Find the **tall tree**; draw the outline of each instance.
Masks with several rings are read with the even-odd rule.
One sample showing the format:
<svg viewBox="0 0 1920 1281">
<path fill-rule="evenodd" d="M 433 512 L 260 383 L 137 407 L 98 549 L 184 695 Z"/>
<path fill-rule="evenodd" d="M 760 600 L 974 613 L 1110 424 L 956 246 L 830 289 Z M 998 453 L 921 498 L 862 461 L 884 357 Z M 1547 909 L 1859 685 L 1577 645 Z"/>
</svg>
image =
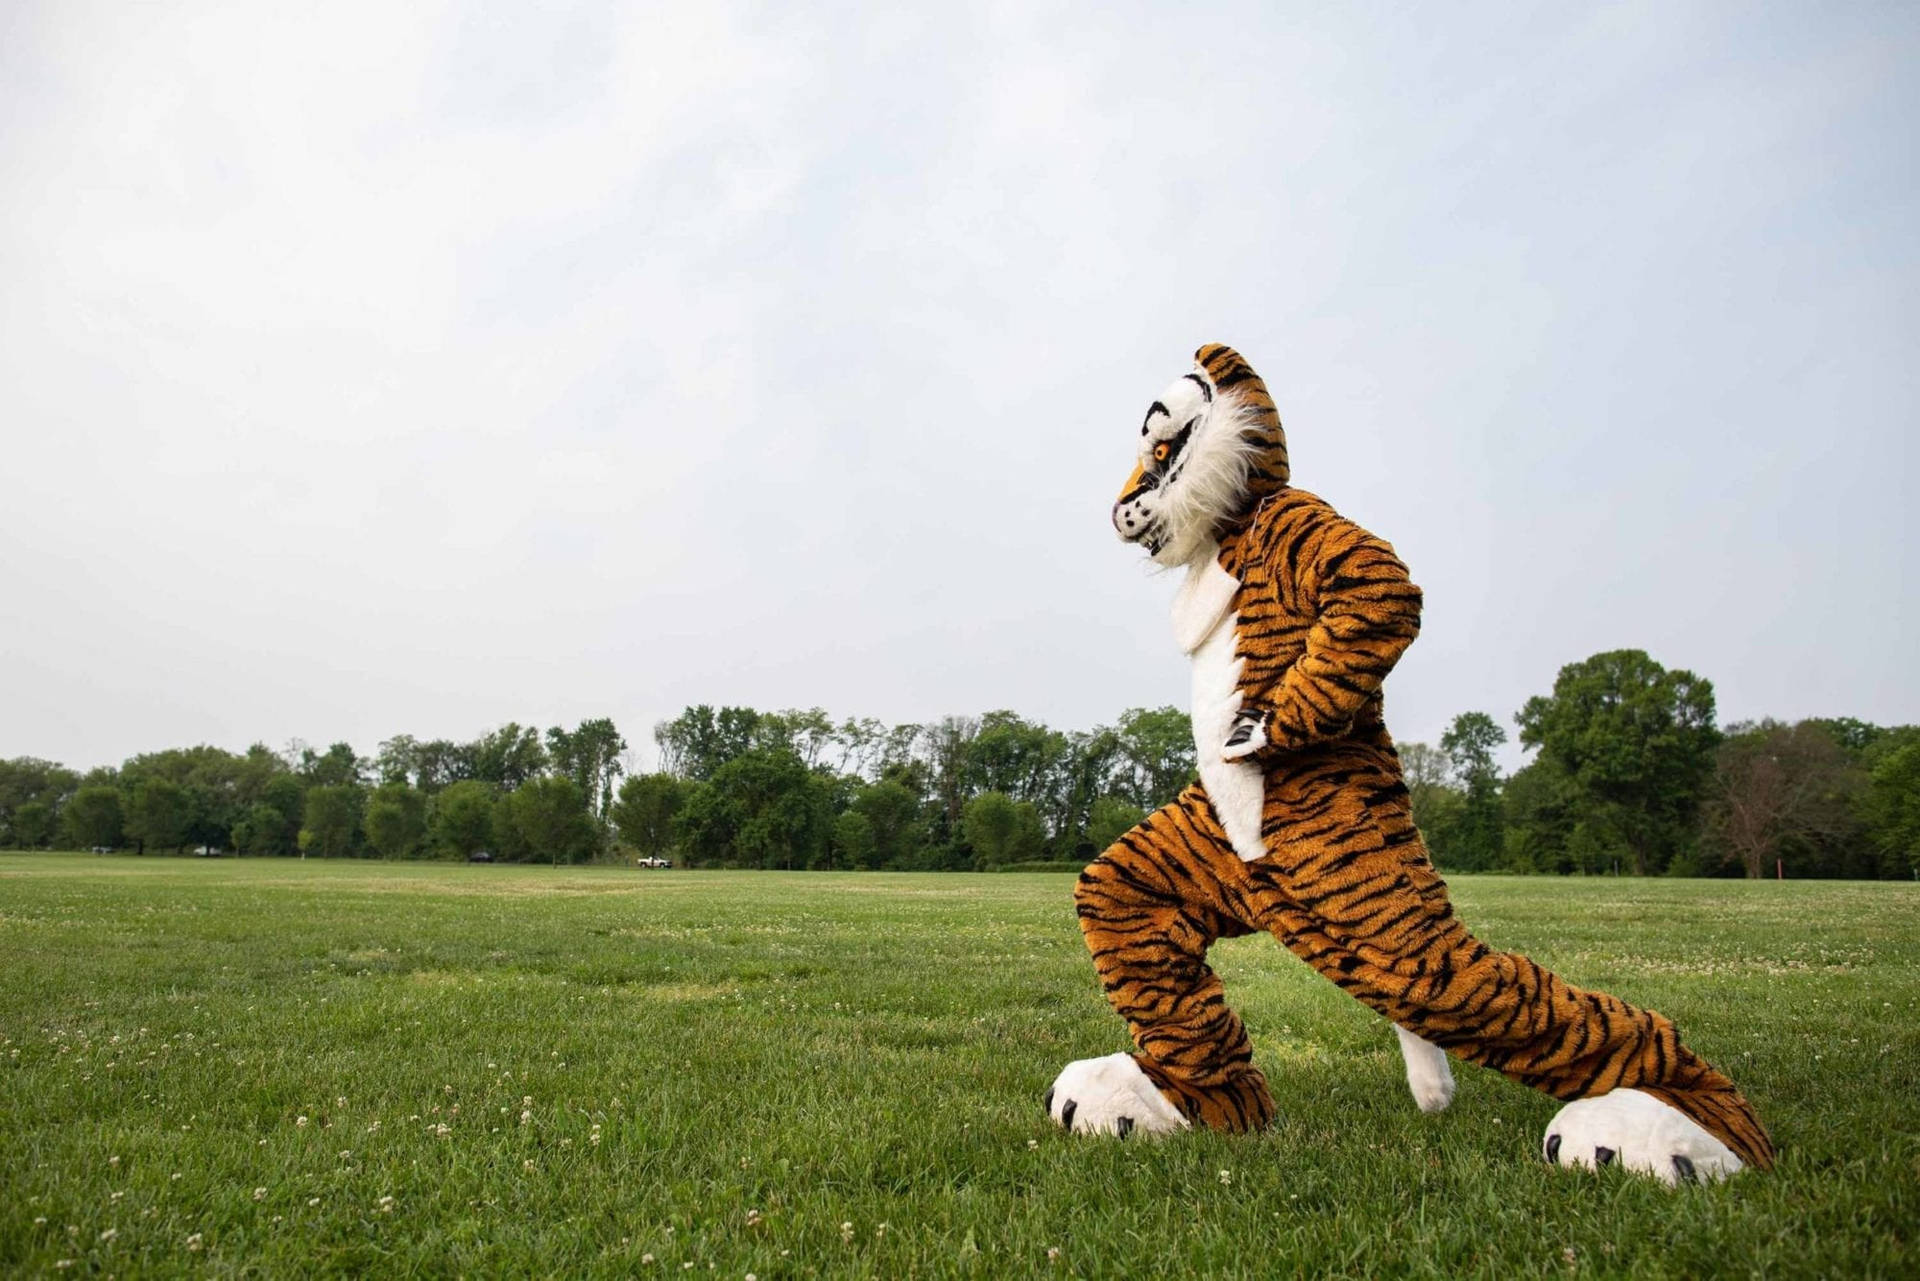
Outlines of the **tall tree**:
<svg viewBox="0 0 1920 1281">
<path fill-rule="evenodd" d="M 50 833 L 50 826 L 60 807 L 77 786 L 80 779 L 74 772 L 53 762 L 31 757 L 0 760 L 0 847 L 44 844 Z"/>
<path fill-rule="evenodd" d="M 562 774 L 533 779 L 506 796 L 512 820 L 534 856 L 557 864 L 583 862 L 591 858 L 596 849 L 598 830 L 588 813 L 585 796 L 572 779 Z"/>
<path fill-rule="evenodd" d="M 385 783 L 372 793 L 367 802 L 363 825 L 368 841 L 383 858 L 409 857 L 417 851 L 426 831 L 426 796 L 402 781 Z"/>
<path fill-rule="evenodd" d="M 1045 836 L 1036 808 L 1029 802 L 1017 802 L 1003 792 L 987 791 L 972 798 L 964 808 L 962 824 L 965 837 L 974 854 L 976 866 L 983 870 L 1039 857 Z"/>
<path fill-rule="evenodd" d="M 537 729 L 510 722 L 481 736 L 461 749 L 462 767 L 461 777 L 487 782 L 509 791 L 540 775 L 547 767 L 547 753 Z"/>
<path fill-rule="evenodd" d="M 618 800 L 612 808 L 611 817 L 622 840 L 645 855 L 660 856 L 672 849 L 672 821 L 686 799 L 687 785 L 666 772 L 629 777 L 621 784 Z"/>
<path fill-rule="evenodd" d="M 321 857 L 341 857 L 352 853 L 355 839 L 359 831 L 365 795 L 357 785 L 316 785 L 306 790 L 303 830 L 310 837 L 307 850 Z"/>
<path fill-rule="evenodd" d="M 622 771 L 621 756 L 628 748 L 611 719 L 583 720 L 571 733 L 557 726 L 547 730 L 548 751 L 555 770 L 574 781 L 592 815 L 603 816 L 611 802 L 613 788 Z"/>
<path fill-rule="evenodd" d="M 1517 717 L 1523 746 L 1535 748 L 1565 774 L 1589 802 L 1582 821 L 1608 827 L 1629 851 L 1636 874 L 1662 871 L 1691 838 L 1719 739 L 1712 683 L 1688 671 L 1666 669 L 1639 649 L 1605 652 L 1561 668 L 1551 696 L 1530 698 Z"/>
<path fill-rule="evenodd" d="M 460 780 L 446 787 L 433 798 L 429 828 L 432 841 L 451 856 L 463 859 L 488 847 L 492 837 L 492 821 L 495 793 L 491 785 L 475 780 Z"/>
<path fill-rule="evenodd" d="M 1449 774 L 1463 796 L 1457 817 L 1449 826 L 1447 848 L 1452 865 L 1467 871 L 1491 868 L 1499 862 L 1504 848 L 1504 826 L 1500 788 L 1501 779 L 1494 753 L 1507 739 L 1505 732 L 1487 713 L 1468 712 L 1458 715 L 1441 739 L 1440 750 L 1447 760 Z"/>
<path fill-rule="evenodd" d="M 1093 849 L 1103 851 L 1115 843 L 1145 817 L 1144 811 L 1124 800 L 1112 797 L 1102 797 L 1093 802 L 1087 828 L 1087 835 Z"/>
<path fill-rule="evenodd" d="M 1116 728 L 1121 765 L 1115 776 L 1116 790 L 1144 810 L 1151 811 L 1170 802 L 1194 776 L 1197 768 L 1193 731 L 1189 714 L 1176 708 L 1167 705 L 1156 709 L 1134 708 L 1121 713 Z"/>
<path fill-rule="evenodd" d="M 790 751 L 751 749 L 721 766 L 706 785 L 693 789 L 675 821 L 676 841 L 684 852 L 707 863 L 770 868 L 806 868 L 816 862 L 830 838 L 831 818 L 827 784 Z"/>
<path fill-rule="evenodd" d="M 866 821 L 872 838 L 871 855 L 873 862 L 862 866 L 909 868 L 919 866 L 927 841 L 927 833 L 919 798 L 912 789 L 895 780 L 885 779 L 857 790 L 847 812 L 860 814 Z"/>
<path fill-rule="evenodd" d="M 62 818 L 70 843 L 79 848 L 117 848 L 121 843 L 123 832 L 122 798 L 118 788 L 108 785 L 82 786 L 63 809 Z"/>
<path fill-rule="evenodd" d="M 1870 839 L 1882 857 L 1880 874 L 1888 876 L 1904 875 L 1920 878 L 1920 729 L 1902 727 L 1866 754 L 1868 782 L 1862 808 Z"/>
<path fill-rule="evenodd" d="M 311 747 L 302 747 L 299 760 L 299 772 L 309 786 L 334 787 L 356 787 L 364 781 L 366 762 L 357 756 L 349 743 L 335 742 L 323 753 L 315 753 Z"/>
<path fill-rule="evenodd" d="M 125 825 L 128 835 L 137 842 L 143 854 L 150 843 L 155 849 L 182 849 L 186 843 L 189 817 L 189 801 L 184 787 L 164 777 L 155 776 L 135 780 L 126 801 Z"/>
</svg>

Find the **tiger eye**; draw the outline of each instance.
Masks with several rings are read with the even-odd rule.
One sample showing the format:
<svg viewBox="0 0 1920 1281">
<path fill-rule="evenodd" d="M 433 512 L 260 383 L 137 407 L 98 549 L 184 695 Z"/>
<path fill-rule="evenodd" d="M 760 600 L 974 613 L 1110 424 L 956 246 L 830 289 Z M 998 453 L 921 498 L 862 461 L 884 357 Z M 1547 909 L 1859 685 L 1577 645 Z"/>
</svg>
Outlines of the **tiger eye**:
<svg viewBox="0 0 1920 1281">
<path fill-rule="evenodd" d="M 1171 451 L 1167 443 L 1163 442 L 1158 444 L 1154 447 L 1153 454 L 1156 461 L 1165 462 Z"/>
</svg>

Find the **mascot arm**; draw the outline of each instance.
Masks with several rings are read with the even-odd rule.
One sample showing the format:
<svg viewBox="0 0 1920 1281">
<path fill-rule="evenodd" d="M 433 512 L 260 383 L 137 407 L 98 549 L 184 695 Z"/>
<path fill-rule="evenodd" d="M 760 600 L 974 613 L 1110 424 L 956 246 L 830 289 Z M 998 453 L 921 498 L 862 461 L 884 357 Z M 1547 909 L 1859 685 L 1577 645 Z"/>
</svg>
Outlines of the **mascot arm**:
<svg viewBox="0 0 1920 1281">
<path fill-rule="evenodd" d="M 1307 570 L 1304 596 L 1318 601 L 1316 619 L 1307 636 L 1304 652 L 1268 690 L 1248 692 L 1222 753 L 1229 759 L 1261 758 L 1326 742 L 1346 734 L 1361 710 L 1376 697 L 1385 677 L 1418 633 L 1423 595 L 1389 545 L 1337 516 L 1330 523 Z"/>
</svg>

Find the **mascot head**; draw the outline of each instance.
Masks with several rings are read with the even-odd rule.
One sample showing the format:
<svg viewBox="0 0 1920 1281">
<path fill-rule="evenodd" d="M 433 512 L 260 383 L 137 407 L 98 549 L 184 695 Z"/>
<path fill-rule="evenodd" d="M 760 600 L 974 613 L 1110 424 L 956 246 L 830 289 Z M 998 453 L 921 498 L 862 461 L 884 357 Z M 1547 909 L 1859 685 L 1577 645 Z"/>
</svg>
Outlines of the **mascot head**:
<svg viewBox="0 0 1920 1281">
<path fill-rule="evenodd" d="M 1138 462 L 1112 511 L 1113 525 L 1123 540 L 1145 546 L 1155 562 L 1170 566 L 1188 563 L 1210 543 L 1244 521 L 1262 499 L 1286 486 L 1290 477 L 1284 433 L 1275 406 L 1262 380 L 1236 351 L 1217 343 L 1199 349 L 1193 369 L 1174 382 L 1149 408 L 1140 429 Z"/>
</svg>

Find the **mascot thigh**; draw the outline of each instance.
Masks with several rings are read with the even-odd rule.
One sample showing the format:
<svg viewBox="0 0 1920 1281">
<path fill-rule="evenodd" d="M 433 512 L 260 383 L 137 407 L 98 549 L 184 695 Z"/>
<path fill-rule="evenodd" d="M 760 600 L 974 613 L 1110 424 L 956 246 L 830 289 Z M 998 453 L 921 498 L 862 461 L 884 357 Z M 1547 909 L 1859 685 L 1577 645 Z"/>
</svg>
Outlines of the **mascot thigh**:
<svg viewBox="0 0 1920 1281">
<path fill-rule="evenodd" d="M 1415 1101 L 1435 1111 L 1452 1098 L 1447 1053 L 1571 1102 L 1549 1124 L 1542 1151 L 1556 1165 L 1619 1165 L 1675 1183 L 1772 1165 L 1771 1141 L 1735 1085 L 1681 1044 L 1671 1021 L 1608 995 L 1574 988 L 1521 955 L 1491 950 L 1460 923 L 1411 819 L 1409 797 L 1382 713 L 1381 682 L 1418 631 L 1422 595 L 1389 545 L 1342 518 L 1322 499 L 1292 487 L 1284 435 L 1267 388 L 1235 351 L 1214 344 L 1149 409 L 1140 431 L 1138 463 L 1112 513 L 1116 530 L 1161 563 L 1186 570 L 1174 607 L 1174 636 L 1193 663 L 1193 721 L 1201 780 L 1125 836 L 1083 872 L 1075 894 L 1079 920 L 1108 998 L 1129 1024 L 1137 1051 L 1069 1064 L 1046 1096 L 1049 1115 L 1071 1130 L 1122 1135 L 1203 1126 L 1236 1132 L 1266 1125 L 1274 1107 L 1243 1027 L 1204 957 L 1214 939 L 1263 931 L 1397 1027 Z"/>
</svg>

